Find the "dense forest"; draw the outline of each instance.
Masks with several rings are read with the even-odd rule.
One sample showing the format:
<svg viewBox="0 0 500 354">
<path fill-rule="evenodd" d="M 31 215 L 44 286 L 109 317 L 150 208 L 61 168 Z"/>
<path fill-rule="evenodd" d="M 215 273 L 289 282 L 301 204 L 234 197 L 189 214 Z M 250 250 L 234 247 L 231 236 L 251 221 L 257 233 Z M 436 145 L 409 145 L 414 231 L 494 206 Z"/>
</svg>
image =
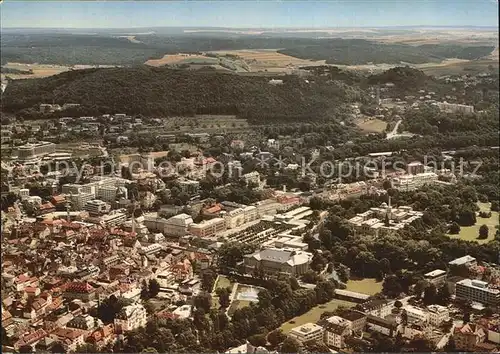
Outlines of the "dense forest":
<svg viewBox="0 0 500 354">
<path fill-rule="evenodd" d="M 9 112 L 18 112 L 29 107 L 34 115 L 40 103 L 78 103 L 83 106 L 75 114 L 93 114 L 115 112 L 120 113 L 169 116 L 203 114 L 233 114 L 256 121 L 262 120 L 287 121 L 306 121 L 328 119 L 334 116 L 342 103 L 361 99 L 361 90 L 325 79 L 310 84 L 295 76 L 285 76 L 282 85 L 270 85 L 268 79 L 261 77 L 248 77 L 204 71 L 191 72 L 143 66 L 134 68 L 114 68 L 71 71 L 47 78 L 32 80 L 17 80 L 10 83 L 3 96 L 3 110 Z M 68 111 L 63 114 L 71 115 Z"/>
<path fill-rule="evenodd" d="M 134 65 L 142 63 L 151 58 L 158 58 L 165 54 L 207 52 L 221 50 L 260 49 L 270 49 L 281 48 L 280 53 L 304 59 L 326 60 L 326 63 L 339 64 L 398 63 L 404 62 L 417 64 L 442 60 L 446 58 L 477 59 L 490 54 L 494 47 L 490 46 L 465 46 L 445 44 L 414 46 L 403 44 L 383 44 L 362 39 L 312 38 L 290 34 L 276 34 L 248 35 L 208 32 L 191 34 L 179 33 L 137 34 L 134 42 L 109 34 L 31 33 L 7 33 L 2 36 L 2 64 L 9 62 L 38 63 L 70 65 L 80 64 L 95 65 L 99 64 L 116 65 Z"/>
</svg>

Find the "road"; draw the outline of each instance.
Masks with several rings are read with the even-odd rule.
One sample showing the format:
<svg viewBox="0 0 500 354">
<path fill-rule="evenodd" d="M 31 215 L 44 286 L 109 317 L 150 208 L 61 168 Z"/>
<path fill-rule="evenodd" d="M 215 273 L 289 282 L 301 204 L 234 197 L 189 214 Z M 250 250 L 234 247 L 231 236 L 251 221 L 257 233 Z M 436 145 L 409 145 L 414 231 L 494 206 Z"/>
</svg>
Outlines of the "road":
<svg viewBox="0 0 500 354">
<path fill-rule="evenodd" d="M 386 139 L 392 139 L 395 135 L 396 137 L 397 133 L 400 123 L 401 125 L 402 120 L 399 120 L 395 125 L 392 131 L 386 134 Z"/>
</svg>

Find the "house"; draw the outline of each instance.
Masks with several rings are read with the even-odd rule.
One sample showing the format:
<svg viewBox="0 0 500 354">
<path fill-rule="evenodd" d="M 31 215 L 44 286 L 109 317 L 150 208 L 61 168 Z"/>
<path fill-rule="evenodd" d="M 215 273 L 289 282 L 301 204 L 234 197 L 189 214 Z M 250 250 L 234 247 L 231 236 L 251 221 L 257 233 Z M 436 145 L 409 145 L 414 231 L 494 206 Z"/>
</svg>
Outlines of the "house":
<svg viewBox="0 0 500 354">
<path fill-rule="evenodd" d="M 60 343 L 64 346 L 67 351 L 75 351 L 79 346 L 83 345 L 88 334 L 88 332 L 83 330 L 78 329 L 66 328 L 58 328 L 50 334 L 51 338 Z"/>
<path fill-rule="evenodd" d="M 97 329 L 87 338 L 87 342 L 95 345 L 99 349 L 104 347 L 109 344 L 113 343 L 116 339 L 115 330 L 113 324 L 108 324 Z"/>
<path fill-rule="evenodd" d="M 72 282 L 66 285 L 66 287 L 63 296 L 66 299 L 79 299 L 86 302 L 93 300 L 95 296 L 95 290 L 89 283 L 85 281 L 86 282 Z"/>
<path fill-rule="evenodd" d="M 41 340 L 49 334 L 43 329 L 39 329 L 35 331 L 27 334 L 22 335 L 18 341 L 14 343 L 14 349 L 19 350 L 19 348 L 23 347 L 24 346 L 29 346 L 33 347 L 34 346 Z"/>
<path fill-rule="evenodd" d="M 486 334 L 482 327 L 475 324 L 469 323 L 459 327 L 455 327 L 453 334 L 455 345 L 458 350 L 469 351 L 474 352 L 477 344 L 484 342 Z"/>
<path fill-rule="evenodd" d="M 115 326 L 115 330 L 117 333 L 121 333 L 145 326 L 147 321 L 146 310 L 143 305 L 139 304 L 135 304 L 133 305 L 125 306 L 117 315 L 114 321 Z"/>
</svg>

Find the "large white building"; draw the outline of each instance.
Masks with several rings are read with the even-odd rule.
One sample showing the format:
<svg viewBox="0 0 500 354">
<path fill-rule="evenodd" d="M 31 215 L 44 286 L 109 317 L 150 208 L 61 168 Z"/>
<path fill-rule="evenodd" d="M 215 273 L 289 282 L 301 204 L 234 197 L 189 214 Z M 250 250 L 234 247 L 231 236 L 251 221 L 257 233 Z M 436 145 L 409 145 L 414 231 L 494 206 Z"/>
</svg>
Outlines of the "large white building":
<svg viewBox="0 0 500 354">
<path fill-rule="evenodd" d="M 423 216 L 422 212 L 415 211 L 409 206 L 402 206 L 397 208 L 393 208 L 385 203 L 383 203 L 379 208 L 371 208 L 366 212 L 358 214 L 354 217 L 348 220 L 348 223 L 353 226 L 355 231 L 367 235 L 375 236 L 393 233 L 406 227 Z M 386 224 L 386 218 L 389 218 L 389 224 Z"/>
<path fill-rule="evenodd" d="M 423 309 L 418 307 L 410 306 L 412 305 L 408 305 L 404 307 L 405 312 L 406 310 L 408 321 L 409 323 L 416 322 L 428 322 L 429 316 L 429 314 Z"/>
<path fill-rule="evenodd" d="M 324 329 L 323 327 L 313 323 L 306 323 L 306 324 L 296 327 L 290 330 L 288 334 L 290 337 L 295 338 L 298 342 L 302 344 L 309 341 L 316 341 L 320 342 L 323 341 L 324 333 Z"/>
<path fill-rule="evenodd" d="M 17 156 L 20 161 L 32 160 L 46 155 L 55 152 L 56 146 L 54 143 L 42 141 L 35 143 L 28 143 L 24 145 L 17 147 L 16 152 Z"/>
<path fill-rule="evenodd" d="M 422 173 L 401 175 L 397 177 L 392 179 L 393 187 L 402 191 L 410 191 L 418 189 L 428 184 L 432 184 L 438 181 L 438 175 L 433 172 L 424 172 Z"/>
<path fill-rule="evenodd" d="M 304 274 L 308 271 L 313 256 L 311 253 L 294 249 L 281 248 L 267 248 L 248 255 L 244 255 L 244 263 L 247 273 L 251 273 L 256 269 L 262 269 L 266 274 L 275 275 L 282 273 L 297 276 Z"/>
<path fill-rule="evenodd" d="M 456 283 L 456 289 L 455 293 L 457 298 L 465 299 L 474 302 L 478 302 L 485 305 L 498 306 L 500 305 L 500 290 L 497 288 L 490 287 L 488 283 L 483 281 L 471 279 L 465 279 Z"/>
<path fill-rule="evenodd" d="M 101 200 L 90 200 L 85 204 L 84 209 L 84 210 L 88 211 L 90 215 L 100 215 L 105 214 L 109 212 L 111 208 L 111 206 L 105 202 Z"/>
<path fill-rule="evenodd" d="M 437 305 L 428 305 L 427 308 L 429 315 L 428 319 L 430 324 L 436 327 L 440 326 L 442 323 L 449 320 L 449 312 L 448 308 L 443 306 Z"/>
<path fill-rule="evenodd" d="M 189 225 L 193 224 L 193 220 L 191 216 L 187 214 L 182 213 L 174 216 L 166 220 L 164 226 L 163 233 L 167 236 L 173 236 L 175 237 L 180 236 L 184 236 L 188 234 Z"/>
<path fill-rule="evenodd" d="M 200 237 L 212 237 L 226 230 L 226 221 L 222 218 L 214 218 L 209 220 L 198 223 L 191 223 L 188 228 L 189 232 L 193 235 Z"/>
<path fill-rule="evenodd" d="M 474 107 L 469 105 L 451 103 L 443 102 L 437 102 L 436 104 L 440 110 L 447 112 L 453 113 L 457 113 L 470 114 L 474 113 Z"/>
<path fill-rule="evenodd" d="M 115 330 L 120 333 L 133 330 L 140 327 L 144 327 L 147 322 L 147 317 L 146 310 L 143 305 L 139 304 L 135 304 L 133 305 L 125 306 L 117 315 L 114 321 L 115 326 Z"/>
</svg>

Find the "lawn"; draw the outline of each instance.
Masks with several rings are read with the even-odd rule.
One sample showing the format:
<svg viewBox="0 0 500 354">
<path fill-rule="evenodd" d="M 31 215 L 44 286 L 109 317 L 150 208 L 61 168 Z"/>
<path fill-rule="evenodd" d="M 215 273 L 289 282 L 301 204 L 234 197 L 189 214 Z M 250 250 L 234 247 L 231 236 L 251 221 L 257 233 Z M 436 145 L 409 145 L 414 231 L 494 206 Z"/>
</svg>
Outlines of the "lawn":
<svg viewBox="0 0 500 354">
<path fill-rule="evenodd" d="M 347 285 L 346 290 L 357 292 L 369 295 L 373 295 L 378 293 L 382 291 L 382 282 L 378 282 L 374 279 L 370 278 L 366 278 L 361 280 L 349 280 L 346 285 Z"/>
<path fill-rule="evenodd" d="M 220 275 L 219 276 L 217 280 L 216 287 L 215 287 L 216 289 L 230 287 L 232 291 L 233 284 L 227 277 Z"/>
<path fill-rule="evenodd" d="M 325 304 L 314 307 L 314 308 L 302 315 L 294 318 L 287 322 L 283 324 L 280 328 L 286 333 L 293 328 L 304 324 L 310 322 L 315 323 L 319 320 L 322 313 L 328 311 L 333 311 L 340 306 L 348 307 L 349 308 L 354 306 L 357 304 L 347 301 L 334 299 L 329 302 Z M 289 323 L 292 321 L 294 323 Z"/>
<path fill-rule="evenodd" d="M 380 133 L 385 131 L 387 127 L 387 122 L 385 122 L 379 119 L 375 118 L 371 119 L 359 120 L 356 124 L 358 127 L 364 131 L 371 133 Z"/>
<path fill-rule="evenodd" d="M 499 225 L 499 212 L 491 212 L 492 216 L 489 218 L 482 218 L 477 215 L 477 220 L 475 225 L 471 226 L 461 227 L 459 235 L 453 235 L 447 234 L 451 238 L 459 238 L 468 241 L 476 241 L 481 244 L 487 243 L 495 238 L 496 226 Z M 487 239 L 479 240 L 477 238 L 479 234 L 479 228 L 484 224 L 489 227 L 489 233 Z M 490 203 L 478 203 L 478 205 L 482 211 L 490 211 Z"/>
</svg>

